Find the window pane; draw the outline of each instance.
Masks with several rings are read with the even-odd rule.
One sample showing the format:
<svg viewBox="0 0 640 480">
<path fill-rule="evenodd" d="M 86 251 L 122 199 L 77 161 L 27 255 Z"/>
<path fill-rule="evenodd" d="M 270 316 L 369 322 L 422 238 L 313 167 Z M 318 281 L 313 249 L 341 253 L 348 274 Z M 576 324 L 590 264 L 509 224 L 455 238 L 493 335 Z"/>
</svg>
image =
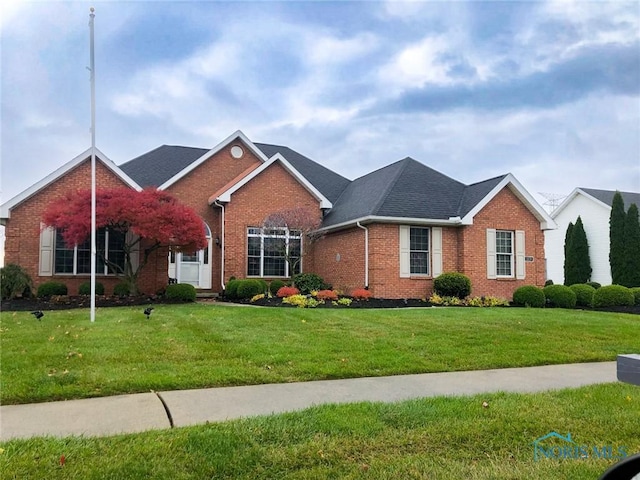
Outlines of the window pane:
<svg viewBox="0 0 640 480">
<path fill-rule="evenodd" d="M 73 273 L 74 257 L 74 248 L 67 248 L 64 242 L 64 240 L 60 231 L 56 231 L 55 244 L 55 260 L 54 273 Z"/>
<path fill-rule="evenodd" d="M 247 275 L 250 276 L 260 276 L 260 257 L 249 257 L 248 260 L 248 264 Z"/>
<path fill-rule="evenodd" d="M 410 252 L 410 273 L 415 274 L 428 274 L 428 253 L 424 252 Z"/>
<path fill-rule="evenodd" d="M 264 276 L 285 276 L 285 261 L 284 257 L 279 258 L 271 257 L 264 257 Z"/>
<path fill-rule="evenodd" d="M 496 231 L 496 253 L 503 253 L 508 254 L 512 253 L 512 232 L 504 231 Z"/>
<path fill-rule="evenodd" d="M 284 257 L 286 252 L 286 240 L 283 238 L 264 238 L 264 253 L 265 257 L 270 256 Z"/>
<path fill-rule="evenodd" d="M 410 228 L 410 250 L 428 251 L 428 228 Z"/>
<path fill-rule="evenodd" d="M 87 274 L 91 273 L 91 241 L 92 240 L 88 239 L 80 245 L 77 246 L 77 259 L 76 274 Z M 104 233 L 103 238 L 104 240 Z"/>
<path fill-rule="evenodd" d="M 258 237 L 249 237 L 248 240 L 248 255 L 251 256 L 258 256 L 258 258 L 261 254 L 261 239 Z"/>
<path fill-rule="evenodd" d="M 124 270 L 125 258 L 124 250 L 125 238 L 125 233 L 110 230 L 108 237 L 108 260 L 119 267 L 119 269 L 110 266 L 108 273 L 112 274 L 119 273 Z M 98 269 L 98 271 L 104 271 L 99 269 Z"/>
<path fill-rule="evenodd" d="M 500 276 L 512 276 L 511 267 L 511 261 L 512 255 L 497 254 L 497 268 L 496 273 Z"/>
</svg>

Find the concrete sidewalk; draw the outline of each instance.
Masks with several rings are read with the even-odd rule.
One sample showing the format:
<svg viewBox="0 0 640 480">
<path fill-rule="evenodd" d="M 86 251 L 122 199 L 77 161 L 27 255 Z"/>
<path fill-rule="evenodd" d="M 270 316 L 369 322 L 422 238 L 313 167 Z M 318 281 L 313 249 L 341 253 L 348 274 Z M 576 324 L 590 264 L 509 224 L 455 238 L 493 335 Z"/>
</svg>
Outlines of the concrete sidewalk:
<svg viewBox="0 0 640 480">
<path fill-rule="evenodd" d="M 36 404 L 0 406 L 0 441 L 46 435 L 61 437 L 73 435 L 102 436 L 193 425 L 246 417 L 299 410 L 319 404 L 367 401 L 393 402 L 422 397 L 468 395 L 501 391 L 528 393 L 616 381 L 616 362 L 593 363 L 442 373 L 291 383 L 147 393 Z"/>
</svg>

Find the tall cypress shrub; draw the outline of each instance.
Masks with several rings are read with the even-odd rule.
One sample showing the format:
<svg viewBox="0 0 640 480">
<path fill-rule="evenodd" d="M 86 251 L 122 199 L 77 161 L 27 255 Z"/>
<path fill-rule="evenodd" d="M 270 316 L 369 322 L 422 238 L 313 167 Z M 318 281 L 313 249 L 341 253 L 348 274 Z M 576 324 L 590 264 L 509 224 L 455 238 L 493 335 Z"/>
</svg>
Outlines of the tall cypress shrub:
<svg viewBox="0 0 640 480">
<path fill-rule="evenodd" d="M 570 251 L 570 247 L 574 225 L 572 222 L 569 222 L 565 235 L 564 250 L 564 262 L 563 266 L 564 272 L 564 285 L 570 285 L 573 283 L 568 283 L 569 270 L 572 268 L 571 264 Z"/>
<path fill-rule="evenodd" d="M 621 284 L 627 287 L 640 287 L 640 223 L 638 209 L 635 203 L 630 205 L 626 215 L 624 230 L 624 266 L 622 282 Z"/>
<path fill-rule="evenodd" d="M 590 263 L 589 248 L 585 230 L 580 215 L 572 229 L 568 252 L 568 267 L 565 276 L 565 285 L 571 285 L 585 283 L 589 281 L 591 276 L 592 270 Z"/>
<path fill-rule="evenodd" d="M 610 235 L 610 248 L 609 257 L 612 280 L 612 284 L 622 284 L 624 277 L 625 263 L 624 242 L 624 233 L 626 217 L 623 200 L 620 193 L 616 192 L 613 198 L 609 224 L 610 228 L 609 237 Z"/>
</svg>

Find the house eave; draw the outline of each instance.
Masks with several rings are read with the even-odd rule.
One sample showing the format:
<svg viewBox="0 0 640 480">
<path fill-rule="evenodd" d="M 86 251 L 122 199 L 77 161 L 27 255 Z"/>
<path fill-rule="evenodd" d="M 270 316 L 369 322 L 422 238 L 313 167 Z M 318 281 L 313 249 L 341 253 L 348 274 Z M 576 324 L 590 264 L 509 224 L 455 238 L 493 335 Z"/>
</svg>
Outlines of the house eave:
<svg viewBox="0 0 640 480">
<path fill-rule="evenodd" d="M 83 162 L 90 158 L 92 152 L 89 148 L 60 167 L 35 184 L 9 200 L 0 206 L 0 219 L 2 219 L 4 225 L 11 215 L 11 210 L 17 206 L 35 195 L 40 191 L 54 182 L 68 172 Z M 96 148 L 95 153 L 97 161 L 101 162 L 104 166 L 110 170 L 126 184 L 137 191 L 141 191 L 142 187 L 123 171 L 118 166 L 99 150 Z"/>
<path fill-rule="evenodd" d="M 370 215 L 361 217 L 318 229 L 318 232 L 322 232 L 326 233 L 330 232 L 358 226 L 358 224 L 363 225 L 379 223 L 403 225 L 430 226 L 458 226 L 462 225 L 460 217 L 451 217 L 448 219 L 434 219 L 411 217 L 402 217 L 376 216 Z"/>
<path fill-rule="evenodd" d="M 251 172 L 218 196 L 214 198 L 209 198 L 209 204 L 212 205 L 216 202 L 225 203 L 230 203 L 232 194 L 234 193 L 259 175 L 270 166 L 278 162 L 312 195 L 318 200 L 320 209 L 331 209 L 334 205 L 287 161 L 279 152 L 267 161 Z"/>
</svg>

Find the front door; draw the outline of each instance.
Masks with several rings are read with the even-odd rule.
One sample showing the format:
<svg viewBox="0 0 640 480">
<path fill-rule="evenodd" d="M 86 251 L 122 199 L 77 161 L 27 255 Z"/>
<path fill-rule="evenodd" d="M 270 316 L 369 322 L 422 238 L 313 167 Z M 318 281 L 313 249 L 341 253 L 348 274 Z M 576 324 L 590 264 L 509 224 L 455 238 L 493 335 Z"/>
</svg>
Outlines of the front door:
<svg viewBox="0 0 640 480">
<path fill-rule="evenodd" d="M 190 284 L 199 289 L 210 289 L 212 281 L 211 261 L 210 261 L 212 245 L 212 241 L 210 229 L 205 225 L 207 236 L 207 246 L 204 250 L 179 252 L 171 251 L 169 254 L 169 260 L 168 277 L 179 283 L 185 283 Z"/>
</svg>

